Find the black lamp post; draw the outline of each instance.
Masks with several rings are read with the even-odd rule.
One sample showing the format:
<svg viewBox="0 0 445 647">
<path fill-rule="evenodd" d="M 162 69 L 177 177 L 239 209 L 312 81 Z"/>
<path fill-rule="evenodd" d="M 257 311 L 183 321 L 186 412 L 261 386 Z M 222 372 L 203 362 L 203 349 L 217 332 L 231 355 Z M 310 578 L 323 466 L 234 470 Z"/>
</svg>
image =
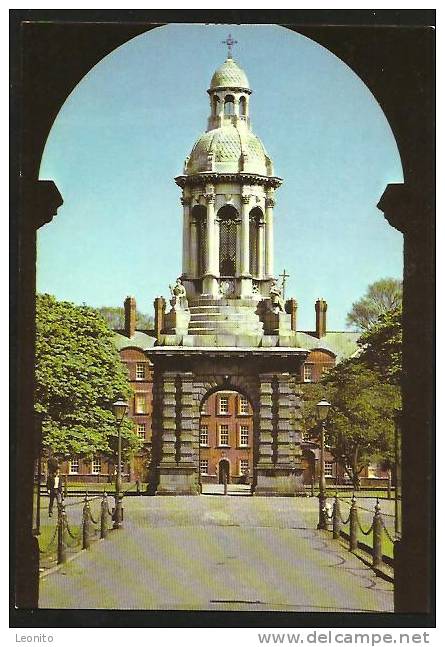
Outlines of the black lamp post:
<svg viewBox="0 0 445 647">
<path fill-rule="evenodd" d="M 113 408 L 118 427 L 118 462 L 116 475 L 115 496 L 115 515 L 113 528 L 118 529 L 122 526 L 123 515 L 122 498 L 122 472 L 121 468 L 122 458 L 122 450 L 121 427 L 125 416 L 128 410 L 128 405 L 121 397 L 115 402 L 113 404 Z"/>
<path fill-rule="evenodd" d="M 325 510 L 326 506 L 326 492 L 325 469 L 325 425 L 331 404 L 324 399 L 316 405 L 317 409 L 317 416 L 321 426 L 320 443 L 320 463 L 319 486 L 319 519 L 317 529 L 327 530 L 327 522 Z"/>
</svg>

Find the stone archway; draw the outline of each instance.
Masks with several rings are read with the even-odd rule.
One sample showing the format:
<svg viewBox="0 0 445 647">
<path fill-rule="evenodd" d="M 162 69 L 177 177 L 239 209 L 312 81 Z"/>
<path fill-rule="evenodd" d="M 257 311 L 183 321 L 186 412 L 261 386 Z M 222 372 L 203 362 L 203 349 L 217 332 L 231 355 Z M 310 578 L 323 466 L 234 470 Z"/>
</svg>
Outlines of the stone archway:
<svg viewBox="0 0 445 647">
<path fill-rule="evenodd" d="M 251 478 L 254 471 L 254 447 L 258 432 L 257 427 L 254 431 L 254 407 L 248 397 L 239 391 L 224 387 L 207 393 L 200 405 L 199 440 L 199 458 L 201 493 L 213 492 L 214 485 L 221 484 L 220 473 L 220 467 L 221 461 L 227 461 L 228 467 L 228 483 L 247 486 L 251 485 Z"/>
<path fill-rule="evenodd" d="M 294 496 L 302 492 L 302 484 L 300 410 L 301 404 L 299 381 L 301 366 L 307 354 L 305 350 L 276 348 L 262 349 L 242 348 L 230 350 L 226 348 L 210 348 L 206 349 L 158 346 L 147 352 L 154 365 L 153 412 L 153 456 L 151 492 L 165 495 L 200 494 L 199 433 L 201 403 L 210 394 L 222 390 L 232 390 L 244 395 L 250 401 L 253 411 L 253 464 L 252 489 L 257 495 L 274 496 Z"/>
</svg>

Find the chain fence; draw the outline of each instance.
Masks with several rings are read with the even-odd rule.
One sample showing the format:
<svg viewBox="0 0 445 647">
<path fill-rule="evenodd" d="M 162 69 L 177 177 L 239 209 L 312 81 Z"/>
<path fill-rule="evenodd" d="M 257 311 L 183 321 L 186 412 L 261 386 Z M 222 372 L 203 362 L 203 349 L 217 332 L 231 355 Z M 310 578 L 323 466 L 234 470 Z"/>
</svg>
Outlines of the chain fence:
<svg viewBox="0 0 445 647">
<path fill-rule="evenodd" d="M 324 523 L 318 526 L 327 529 L 332 525 L 332 535 L 334 539 L 344 538 L 348 540 L 350 552 L 360 548 L 371 554 L 373 568 L 379 570 L 384 563 L 392 565 L 393 561 L 393 549 L 398 537 L 395 526 L 395 515 L 381 510 L 381 502 L 378 497 L 372 510 L 358 505 L 354 494 L 350 502 L 344 498 L 339 498 L 336 494 L 332 504 L 326 499 L 320 500 L 320 515 L 324 515 Z M 345 517 L 342 513 L 341 505 L 349 505 L 349 514 Z"/>
<path fill-rule="evenodd" d="M 110 508 L 109 501 L 110 495 L 104 492 L 102 496 L 95 496 L 89 497 L 87 493 L 83 496 L 67 502 L 62 498 L 50 508 L 48 500 L 42 502 L 40 526 L 40 532 L 38 536 L 40 559 L 39 569 L 42 573 L 55 566 L 63 563 L 74 554 L 84 549 L 88 549 L 94 541 L 105 538 L 112 526 L 114 512 Z"/>
</svg>

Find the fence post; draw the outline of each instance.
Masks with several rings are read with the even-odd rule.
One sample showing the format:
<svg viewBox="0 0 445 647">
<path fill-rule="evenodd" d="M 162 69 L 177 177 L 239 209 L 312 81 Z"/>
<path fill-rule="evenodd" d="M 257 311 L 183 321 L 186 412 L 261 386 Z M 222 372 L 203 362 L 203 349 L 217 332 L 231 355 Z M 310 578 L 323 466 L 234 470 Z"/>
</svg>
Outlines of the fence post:
<svg viewBox="0 0 445 647">
<path fill-rule="evenodd" d="M 61 501 L 58 505 L 58 517 L 57 521 L 58 527 L 58 532 L 57 555 L 57 563 L 60 564 L 66 562 L 66 547 L 64 542 L 65 520 L 65 510 L 64 506 Z"/>
<path fill-rule="evenodd" d="M 137 481 L 136 479 L 136 487 L 137 495 L 140 495 L 141 493 L 140 482 L 139 478 Z"/>
<path fill-rule="evenodd" d="M 352 501 L 350 513 L 350 521 L 349 544 L 349 550 L 354 552 L 357 548 L 358 544 L 357 536 L 358 528 L 358 520 L 355 493 L 352 498 Z"/>
<path fill-rule="evenodd" d="M 104 490 L 101 505 L 101 515 L 100 534 L 100 538 L 102 539 L 106 538 L 107 534 L 108 509 L 108 505 L 106 492 Z"/>
<path fill-rule="evenodd" d="M 336 493 L 333 506 L 333 539 L 338 539 L 340 536 L 341 521 L 340 512 L 340 506 L 337 493 Z"/>
<path fill-rule="evenodd" d="M 378 497 L 375 508 L 375 512 L 373 520 L 373 567 L 380 567 L 382 563 L 382 519 L 380 513 L 380 509 L 379 500 Z"/>
<path fill-rule="evenodd" d="M 82 512 L 83 517 L 82 530 L 83 537 L 82 548 L 87 550 L 90 546 L 91 521 L 90 516 L 90 511 L 88 499 L 88 495 L 86 493 L 84 501 L 83 514 Z"/>
</svg>

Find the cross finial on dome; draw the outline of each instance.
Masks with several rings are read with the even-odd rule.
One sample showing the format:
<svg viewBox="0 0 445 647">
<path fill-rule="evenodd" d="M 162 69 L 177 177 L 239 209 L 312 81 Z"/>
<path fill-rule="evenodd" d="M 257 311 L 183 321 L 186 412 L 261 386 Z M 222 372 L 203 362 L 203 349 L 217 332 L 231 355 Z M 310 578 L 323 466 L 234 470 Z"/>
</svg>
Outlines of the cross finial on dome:
<svg viewBox="0 0 445 647">
<path fill-rule="evenodd" d="M 233 45 L 237 44 L 239 42 L 232 38 L 231 34 L 229 33 L 228 37 L 226 40 L 222 41 L 222 43 L 227 45 L 228 49 L 228 58 L 232 58 L 232 49 Z"/>
</svg>

